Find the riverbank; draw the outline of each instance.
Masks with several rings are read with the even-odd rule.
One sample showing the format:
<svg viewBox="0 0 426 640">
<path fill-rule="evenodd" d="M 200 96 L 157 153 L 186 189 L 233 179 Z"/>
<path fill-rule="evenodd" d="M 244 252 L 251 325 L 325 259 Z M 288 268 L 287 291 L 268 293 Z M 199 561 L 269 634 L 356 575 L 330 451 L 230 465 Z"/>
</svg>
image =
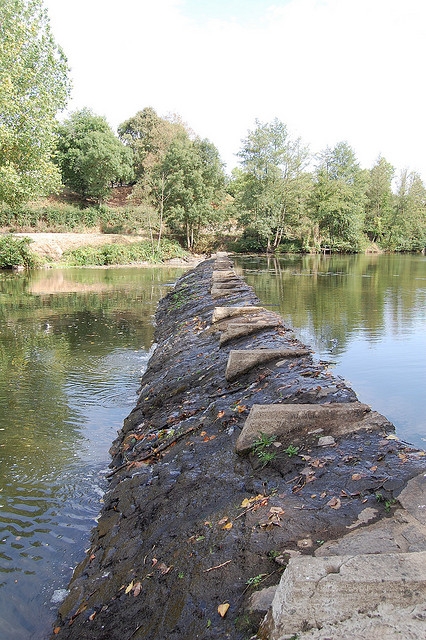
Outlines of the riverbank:
<svg viewBox="0 0 426 640">
<path fill-rule="evenodd" d="M 325 363 L 317 363 L 277 315 L 257 308 L 258 302 L 251 289 L 233 273 L 226 262 L 207 260 L 181 278 L 171 293 L 161 302 L 157 313 L 156 348 L 142 381 L 140 398 L 112 447 L 111 485 L 86 558 L 77 568 L 70 589 L 70 593 L 60 609 L 54 638 L 148 638 L 153 639 L 246 638 L 256 631 L 266 605 L 254 605 L 251 596 L 257 588 L 276 586 L 289 560 L 318 554 L 349 532 L 392 521 L 399 506 L 396 501 L 410 480 L 425 470 L 423 455 L 395 438 L 392 425 L 382 416 L 364 409 L 349 429 L 329 428 L 327 421 L 318 428 L 293 428 L 285 434 L 267 433 L 269 418 L 247 436 L 247 422 L 253 426 L 253 404 L 302 409 L 337 406 L 355 408 L 356 393 L 330 374 Z"/>
</svg>

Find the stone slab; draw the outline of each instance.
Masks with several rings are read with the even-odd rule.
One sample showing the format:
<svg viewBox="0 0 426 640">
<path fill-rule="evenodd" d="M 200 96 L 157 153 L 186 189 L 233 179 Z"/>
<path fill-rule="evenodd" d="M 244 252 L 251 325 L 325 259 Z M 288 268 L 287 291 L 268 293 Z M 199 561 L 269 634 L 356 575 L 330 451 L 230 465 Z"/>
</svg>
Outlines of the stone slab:
<svg viewBox="0 0 426 640">
<path fill-rule="evenodd" d="M 398 496 L 398 499 L 401 505 L 417 520 L 422 524 L 426 526 L 426 473 L 422 473 L 410 480 Z"/>
<path fill-rule="evenodd" d="M 223 346 L 233 340 L 251 335 L 267 329 L 271 329 L 281 325 L 281 320 L 278 318 L 268 318 L 248 321 L 244 323 L 235 323 L 229 324 L 225 330 L 221 333 L 220 342 L 220 346 Z"/>
<path fill-rule="evenodd" d="M 253 306 L 226 306 L 222 307 L 215 307 L 212 317 L 212 323 L 214 323 L 227 319 L 241 316 L 247 314 L 254 314 L 258 313 L 262 311 L 267 311 L 263 307 Z"/>
<path fill-rule="evenodd" d="M 315 551 L 315 556 L 320 557 L 338 555 L 348 555 L 394 553 L 405 553 L 421 551 L 426 551 L 426 527 L 422 525 L 406 512 L 398 509 L 391 518 L 386 518 L 366 526 L 362 519 L 364 512 L 360 513 L 357 521 L 347 527 L 354 530 L 339 539 L 327 541 Z"/>
<path fill-rule="evenodd" d="M 235 279 L 239 279 L 234 270 L 230 269 L 231 270 L 225 270 L 213 271 L 212 276 L 212 278 L 213 282 L 220 281 L 222 281 L 230 278 Z"/>
<path fill-rule="evenodd" d="M 381 604 L 373 611 L 369 611 L 368 614 L 355 613 L 347 620 L 334 624 L 326 624 L 320 629 L 315 629 L 297 634 L 297 640 L 424 640 L 426 636 L 425 632 L 426 618 L 426 603 L 422 603 L 415 606 L 404 607 L 386 604 Z M 278 640 L 292 640 L 295 636 L 286 634 Z"/>
<path fill-rule="evenodd" d="M 379 605 L 384 604 L 403 607 L 415 606 L 426 601 L 426 551 L 417 553 L 346 556 L 332 556 L 321 558 L 306 556 L 291 558 L 278 586 L 270 611 L 262 626 L 266 629 L 270 640 L 277 640 L 310 628 L 320 628 L 326 624 L 335 624 L 346 620 L 358 612 L 366 613 L 375 611 Z"/>
<path fill-rule="evenodd" d="M 229 354 L 225 376 L 228 381 L 232 381 L 244 374 L 250 371 L 254 368 L 263 364 L 277 360 L 307 356 L 311 355 L 311 351 L 307 349 L 258 349 L 256 350 L 231 350 Z"/>
<path fill-rule="evenodd" d="M 380 414 L 372 411 L 368 405 L 358 402 L 334 403 L 326 405 L 298 404 L 287 404 L 253 405 L 236 444 L 236 452 L 241 453 L 249 451 L 261 432 L 268 436 L 274 435 L 277 439 L 286 438 L 295 441 L 303 441 L 314 431 L 321 429 L 321 436 L 330 435 L 337 436 L 347 434 L 364 429 L 371 429 L 375 430 L 392 426 L 386 418 Z"/>
</svg>

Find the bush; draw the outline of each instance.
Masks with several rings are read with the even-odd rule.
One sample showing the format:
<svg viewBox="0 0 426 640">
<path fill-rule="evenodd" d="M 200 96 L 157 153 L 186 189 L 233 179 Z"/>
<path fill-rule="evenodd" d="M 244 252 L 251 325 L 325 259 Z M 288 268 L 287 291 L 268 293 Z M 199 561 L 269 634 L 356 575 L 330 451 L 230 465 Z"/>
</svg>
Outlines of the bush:
<svg viewBox="0 0 426 640">
<path fill-rule="evenodd" d="M 63 257 L 70 266 L 101 266 L 114 265 L 135 264 L 143 262 L 157 263 L 174 258 L 185 258 L 188 254 L 181 246 L 174 242 L 165 239 L 161 241 L 159 250 L 153 247 L 149 241 L 145 241 L 128 244 L 107 244 L 96 247 L 90 246 L 86 246 L 64 252 Z"/>
<path fill-rule="evenodd" d="M 4 269 L 18 266 L 22 266 L 26 268 L 32 268 L 38 266 L 39 261 L 36 255 L 29 249 L 30 239 L 25 237 L 21 238 L 17 238 L 11 235 L 7 235 L 0 238 L 0 268 Z"/>
</svg>

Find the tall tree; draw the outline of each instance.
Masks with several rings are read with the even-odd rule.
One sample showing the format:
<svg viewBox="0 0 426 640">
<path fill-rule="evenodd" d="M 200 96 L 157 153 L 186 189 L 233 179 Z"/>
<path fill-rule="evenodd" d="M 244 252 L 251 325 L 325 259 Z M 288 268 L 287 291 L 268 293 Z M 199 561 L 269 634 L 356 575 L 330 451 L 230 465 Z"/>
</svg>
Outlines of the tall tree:
<svg viewBox="0 0 426 640">
<path fill-rule="evenodd" d="M 368 181 L 368 176 L 366 170 L 361 170 L 353 150 L 346 142 L 340 142 L 332 149 L 328 148 L 320 155 L 311 202 L 313 218 L 317 225 L 315 241 L 317 248 L 322 245 L 328 245 L 333 248 L 342 250 L 353 251 L 359 248 L 363 238 L 362 231 L 364 216 L 365 194 Z"/>
<path fill-rule="evenodd" d="M 77 193 L 84 197 L 90 197 L 101 200 L 108 195 L 111 183 L 131 180 L 133 176 L 132 153 L 114 134 L 104 117 L 98 116 L 87 109 L 83 109 L 74 113 L 58 127 L 57 148 L 57 161 L 61 170 L 63 183 Z"/>
<path fill-rule="evenodd" d="M 55 142 L 55 118 L 58 111 L 65 107 L 70 89 L 66 59 L 61 49 L 55 42 L 51 32 L 48 16 L 41 0 L 0 0 L 0 200 L 12 206 L 18 206 L 37 196 L 51 192 L 60 187 L 60 175 L 52 160 Z"/>
<path fill-rule="evenodd" d="M 165 155 L 173 140 L 177 137 L 187 137 L 186 128 L 178 118 L 170 119 L 160 117 L 152 107 L 147 107 L 137 113 L 118 127 L 118 134 L 121 141 L 132 149 L 134 156 L 135 179 L 140 180 L 146 172 L 163 160 Z"/>
<path fill-rule="evenodd" d="M 369 183 L 366 194 L 364 229 L 370 240 L 374 242 L 382 240 L 387 226 L 391 219 L 394 206 L 394 197 L 391 186 L 394 175 L 394 167 L 380 156 L 371 170 Z"/>
<path fill-rule="evenodd" d="M 384 239 L 384 244 L 387 249 L 399 251 L 409 251 L 423 249 L 426 245 L 426 190 L 425 186 L 417 172 L 409 172 L 406 168 L 401 172 L 397 188 L 394 210 L 386 229 L 386 235 Z"/>
<path fill-rule="evenodd" d="M 262 123 L 256 120 L 256 128 L 249 132 L 238 155 L 241 159 L 242 173 L 238 179 L 238 186 L 236 194 L 237 204 L 241 212 L 240 221 L 255 231 L 264 243 L 266 249 L 276 249 L 285 235 L 294 235 L 303 214 L 310 183 L 309 177 L 305 170 L 309 157 L 308 148 L 298 139 L 294 140 L 289 136 L 286 125 L 276 118 L 270 123 Z"/>
<path fill-rule="evenodd" d="M 164 181 L 159 183 L 163 199 L 165 219 L 170 228 L 183 236 L 189 250 L 194 249 L 197 240 L 202 229 L 217 220 L 220 202 L 223 197 L 224 177 L 223 167 L 217 149 L 211 142 L 197 138 L 193 140 L 181 137 L 173 141 L 159 169 L 159 173 Z"/>
</svg>

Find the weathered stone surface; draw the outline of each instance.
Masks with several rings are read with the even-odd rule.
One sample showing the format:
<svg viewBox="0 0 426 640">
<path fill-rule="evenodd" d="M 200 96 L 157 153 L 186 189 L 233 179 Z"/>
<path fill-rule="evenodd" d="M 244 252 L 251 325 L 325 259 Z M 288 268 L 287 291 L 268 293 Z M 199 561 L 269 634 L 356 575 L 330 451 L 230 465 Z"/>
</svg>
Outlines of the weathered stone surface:
<svg viewBox="0 0 426 640">
<path fill-rule="evenodd" d="M 375 611 L 380 604 L 407 607 L 414 606 L 426 601 L 426 552 L 419 553 L 346 556 L 331 556 L 323 558 L 316 558 L 305 556 L 291 559 L 276 592 L 271 609 L 262 628 L 267 630 L 269 640 L 278 640 L 286 636 L 311 628 L 320 628 L 326 624 L 334 624 L 346 620 L 358 612 L 366 613 Z"/>
<path fill-rule="evenodd" d="M 230 341 L 245 337 L 259 332 L 263 330 L 274 328 L 280 325 L 281 321 L 277 318 L 264 319 L 264 320 L 260 320 L 243 323 L 238 323 L 229 324 L 227 328 L 222 333 L 220 339 L 220 346 L 222 346 L 230 342 Z"/>
<path fill-rule="evenodd" d="M 248 610 L 252 612 L 257 612 L 265 614 L 271 606 L 278 586 L 272 586 L 267 588 L 254 592 L 250 597 L 248 605 Z"/>
<path fill-rule="evenodd" d="M 381 604 L 373 611 L 369 611 L 368 614 L 354 613 L 348 620 L 334 624 L 325 624 L 320 630 L 315 629 L 297 634 L 298 640 L 406 640 L 420 640 L 425 638 L 426 612 L 426 604 L 420 604 L 416 606 L 404 607 L 386 604 Z M 279 640 L 288 640 L 295 636 L 284 635 Z"/>
<path fill-rule="evenodd" d="M 398 497 L 400 504 L 413 516 L 422 524 L 426 526 L 426 474 L 423 473 L 410 480 L 405 488 L 401 492 Z"/>
<path fill-rule="evenodd" d="M 233 269 L 228 270 L 212 271 L 212 281 L 215 282 L 220 282 L 224 281 L 228 279 L 239 279 Z"/>
<path fill-rule="evenodd" d="M 265 363 L 286 358 L 294 358 L 299 357 L 308 356 L 312 353 L 307 349 L 266 349 L 250 350 L 231 350 L 229 356 L 225 376 L 228 381 L 232 381 L 256 367 Z"/>
<path fill-rule="evenodd" d="M 376 430 L 390 425 L 387 419 L 376 412 L 371 411 L 370 406 L 357 402 L 351 403 L 334 403 L 327 405 L 289 404 L 253 405 L 237 442 L 236 449 L 238 453 L 249 451 L 261 432 L 269 436 L 274 435 L 278 438 L 288 436 L 296 440 L 306 440 L 311 432 L 321 429 L 323 435 L 330 435 L 337 436 L 350 433 L 364 429 L 371 429 Z"/>
<path fill-rule="evenodd" d="M 212 316 L 212 323 L 216 323 L 223 320 L 240 316 L 247 314 L 256 314 L 262 311 L 267 311 L 262 307 L 250 305 L 246 306 L 235 306 L 215 307 Z"/>
</svg>

